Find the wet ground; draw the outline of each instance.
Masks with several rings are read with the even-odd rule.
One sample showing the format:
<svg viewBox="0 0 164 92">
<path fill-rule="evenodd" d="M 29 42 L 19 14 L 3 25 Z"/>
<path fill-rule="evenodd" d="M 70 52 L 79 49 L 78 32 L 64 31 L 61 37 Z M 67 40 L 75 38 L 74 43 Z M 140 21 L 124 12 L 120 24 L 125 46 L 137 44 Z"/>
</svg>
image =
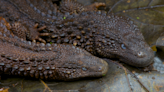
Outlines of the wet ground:
<svg viewBox="0 0 164 92">
<path fill-rule="evenodd" d="M 13 92 L 65 92 L 130 92 L 130 88 L 132 88 L 134 92 L 145 92 L 145 90 L 134 77 L 127 73 L 128 78 L 130 83 L 130 87 L 129 88 L 128 82 L 125 75 L 126 75 L 126 71 L 125 71 L 117 65 L 113 63 L 108 61 L 109 65 L 109 70 L 106 76 L 102 78 L 94 79 L 87 79 L 71 82 L 57 82 L 53 81 L 49 82 L 41 80 L 22 78 L 6 78 L 0 81 L 0 88 L 6 89 L 6 91 Z M 155 50 L 156 46 L 158 47 L 159 43 L 164 43 L 163 40 L 158 40 L 158 44 L 156 44 L 156 40 L 160 37 L 164 36 L 164 20 L 163 22 L 164 16 L 164 1 L 162 0 L 96 0 L 96 1 L 101 2 L 105 2 L 106 4 L 106 8 L 105 8 L 109 13 L 113 13 L 119 15 L 125 16 L 131 19 L 138 25 L 144 36 L 146 41 L 148 42 L 155 52 L 157 54 L 155 58 L 160 60 L 160 61 L 162 65 L 164 60 L 163 55 L 163 50 L 159 51 Z M 123 64 L 124 66 L 134 73 L 150 92 L 164 92 L 164 79 L 163 81 L 164 76 L 163 72 L 155 71 L 155 70 L 147 72 L 143 72 L 143 71 L 135 67 L 133 67 Z M 85 5 L 88 5 L 94 2 L 95 2 L 95 0 L 78 0 Z M 160 44 L 160 48 L 163 48 L 164 45 Z"/>
</svg>

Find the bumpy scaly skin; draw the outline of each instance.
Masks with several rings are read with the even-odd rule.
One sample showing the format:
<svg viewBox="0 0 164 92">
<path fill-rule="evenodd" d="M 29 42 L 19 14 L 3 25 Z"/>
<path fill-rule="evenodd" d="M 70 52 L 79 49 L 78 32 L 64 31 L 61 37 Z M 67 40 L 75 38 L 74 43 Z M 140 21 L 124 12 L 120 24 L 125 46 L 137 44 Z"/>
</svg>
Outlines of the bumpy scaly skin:
<svg viewBox="0 0 164 92">
<path fill-rule="evenodd" d="M 41 44 L 31 43 L 33 42 L 23 40 L 17 37 L 12 35 L 8 29 L 8 23 L 2 18 L 0 18 L 0 70 L 0 74 L 5 74 L 16 75 L 32 77 L 51 80 L 62 80 L 66 81 L 71 80 L 78 79 L 86 77 L 99 77 L 104 76 L 107 72 L 108 68 L 108 64 L 103 60 L 98 58 L 79 48 L 71 45 L 47 44 L 46 45 L 42 43 Z"/>
<path fill-rule="evenodd" d="M 49 7 L 46 7 L 46 4 L 49 4 L 49 2 L 42 2 L 42 4 L 45 3 L 45 7 L 39 6 L 37 6 L 40 2 L 39 3 L 35 0 L 22 0 L 16 0 L 16 2 L 13 2 L 13 0 L 8 0 L 11 2 L 23 13 L 28 16 L 28 18 L 32 19 L 36 22 L 40 23 L 40 25 L 45 25 L 48 27 L 42 32 L 48 32 L 47 35 L 41 35 L 43 36 L 47 36 L 42 38 L 48 42 L 63 43 L 67 43 L 84 48 L 85 49 L 89 52 L 95 55 L 102 57 L 113 58 L 117 58 L 121 61 L 131 65 L 139 67 L 143 67 L 147 66 L 151 63 L 153 62 L 154 54 L 150 47 L 149 46 L 145 41 L 140 31 L 136 25 L 130 20 L 126 18 L 112 15 L 107 15 L 105 12 L 101 11 L 86 11 L 82 9 L 82 11 L 78 13 L 78 12 L 74 13 L 70 15 L 69 11 L 64 13 L 60 12 L 60 9 L 71 10 L 71 8 L 69 9 L 64 9 L 67 8 L 72 5 L 63 5 L 58 8 L 59 7 L 55 7 L 52 9 L 55 9 L 56 13 L 51 14 L 50 10 L 53 10 Z M 68 4 L 65 2 L 70 0 L 65 0 L 63 4 Z M 76 3 L 77 7 L 83 7 L 80 5 L 80 6 Z M 72 2 L 75 6 L 75 2 Z M 75 8 L 76 11 L 79 8 Z M 70 1 L 69 4 L 71 4 Z M 36 8 L 39 7 L 41 8 Z"/>
<path fill-rule="evenodd" d="M 153 62 L 154 54 L 152 50 L 149 46 L 145 41 L 143 36 L 138 28 L 133 22 L 133 21 L 128 20 L 123 17 L 120 17 L 112 15 L 105 15 L 107 14 L 100 11 L 96 12 L 83 12 L 79 14 L 76 18 L 72 18 L 68 16 L 66 19 L 53 26 L 47 26 L 47 28 L 50 27 L 50 29 L 55 29 L 47 39 L 47 42 L 64 43 L 70 43 L 76 46 L 77 46 L 81 47 L 85 49 L 89 52 L 95 55 L 102 57 L 113 58 L 117 58 L 121 61 L 134 66 L 140 67 L 144 67 L 152 63 Z"/>
</svg>

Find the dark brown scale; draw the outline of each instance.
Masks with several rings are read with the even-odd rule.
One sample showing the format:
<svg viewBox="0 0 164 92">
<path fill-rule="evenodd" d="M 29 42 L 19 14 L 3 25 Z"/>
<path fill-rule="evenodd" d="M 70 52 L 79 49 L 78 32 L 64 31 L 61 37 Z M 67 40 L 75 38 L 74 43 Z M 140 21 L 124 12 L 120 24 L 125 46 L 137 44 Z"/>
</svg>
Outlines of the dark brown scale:
<svg viewBox="0 0 164 92">
<path fill-rule="evenodd" d="M 29 61 L 25 61 L 22 63 L 26 64 L 29 64 Z"/>
<path fill-rule="evenodd" d="M 29 71 L 31 70 L 31 67 L 28 67 L 24 70 Z"/>
<path fill-rule="evenodd" d="M 30 73 L 30 77 L 34 77 L 35 70 L 31 70 Z"/>
</svg>

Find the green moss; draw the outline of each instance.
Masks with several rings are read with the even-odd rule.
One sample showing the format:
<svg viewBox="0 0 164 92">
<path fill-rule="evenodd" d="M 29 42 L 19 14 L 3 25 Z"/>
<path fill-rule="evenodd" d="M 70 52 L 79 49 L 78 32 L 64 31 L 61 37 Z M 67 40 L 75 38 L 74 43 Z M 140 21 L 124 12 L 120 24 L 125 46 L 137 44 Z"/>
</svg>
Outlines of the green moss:
<svg viewBox="0 0 164 92">
<path fill-rule="evenodd" d="M 137 19 L 140 19 L 138 16 Z"/>
<path fill-rule="evenodd" d="M 104 77 L 106 74 L 103 74 Z"/>
</svg>

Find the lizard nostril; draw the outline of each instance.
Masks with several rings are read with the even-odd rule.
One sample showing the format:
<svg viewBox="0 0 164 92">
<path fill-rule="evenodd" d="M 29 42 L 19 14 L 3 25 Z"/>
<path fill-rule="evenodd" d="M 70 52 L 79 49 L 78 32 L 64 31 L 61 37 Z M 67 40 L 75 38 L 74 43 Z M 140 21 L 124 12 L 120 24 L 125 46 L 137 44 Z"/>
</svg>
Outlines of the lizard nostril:
<svg viewBox="0 0 164 92">
<path fill-rule="evenodd" d="M 101 71 L 102 69 L 102 67 L 98 67 L 100 68 L 97 70 Z"/>
<path fill-rule="evenodd" d="M 145 53 L 141 51 L 136 55 L 141 58 L 144 57 L 145 57 Z"/>
<path fill-rule="evenodd" d="M 84 71 L 88 70 L 84 67 L 81 69 Z"/>
</svg>

